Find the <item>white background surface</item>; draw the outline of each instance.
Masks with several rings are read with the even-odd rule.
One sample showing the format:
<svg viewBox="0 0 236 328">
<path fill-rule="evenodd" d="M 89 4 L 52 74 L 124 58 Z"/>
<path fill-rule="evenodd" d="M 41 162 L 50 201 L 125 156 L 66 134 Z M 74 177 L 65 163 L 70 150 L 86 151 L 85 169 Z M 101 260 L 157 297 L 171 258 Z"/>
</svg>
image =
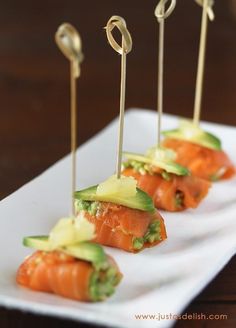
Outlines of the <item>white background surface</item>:
<svg viewBox="0 0 236 328">
<path fill-rule="evenodd" d="M 64 299 L 53 295 L 34 292 L 18 287 L 15 282 L 16 270 L 26 255 L 32 251 L 22 246 L 22 238 L 27 235 L 46 234 L 60 217 L 68 216 L 70 208 L 70 158 L 66 157 L 41 175 L 1 202 L 0 209 L 0 305 L 12 308 L 22 309 L 33 312 L 86 321 L 117 327 L 169 327 L 174 322 L 153 320 L 134 320 L 134 314 L 178 314 L 213 278 L 223 267 L 236 252 L 236 179 L 214 184 L 208 196 L 196 210 L 190 210 L 179 213 L 170 213 L 162 212 L 167 226 L 168 240 L 160 245 L 137 254 L 130 254 L 116 249 L 106 248 L 108 253 L 114 256 L 119 265 L 124 277 L 115 295 L 103 303 L 91 304 L 81 303 Z M 117 124 L 117 120 L 81 147 L 78 151 L 78 190 L 102 181 L 113 174 L 115 167 Z M 142 153 L 149 147 L 155 144 L 156 138 L 156 116 L 154 112 L 139 110 L 131 110 L 126 113 L 124 143 L 124 150 Z M 224 149 L 236 164 L 236 128 L 222 126 L 214 124 L 203 123 L 202 127 L 219 136 L 223 142 Z M 173 128 L 177 126 L 177 119 L 166 114 L 163 119 L 163 129 Z"/>
</svg>

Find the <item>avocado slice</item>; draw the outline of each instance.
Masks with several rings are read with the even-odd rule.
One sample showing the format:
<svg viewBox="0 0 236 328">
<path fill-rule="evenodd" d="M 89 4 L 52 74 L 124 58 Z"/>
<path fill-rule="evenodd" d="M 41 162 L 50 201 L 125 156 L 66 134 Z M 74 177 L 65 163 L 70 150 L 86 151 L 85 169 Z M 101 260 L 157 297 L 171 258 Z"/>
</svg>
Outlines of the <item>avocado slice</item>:
<svg viewBox="0 0 236 328">
<path fill-rule="evenodd" d="M 27 237 L 24 237 L 23 240 L 23 244 L 24 246 L 32 248 L 43 251 L 51 251 L 52 249 L 52 247 L 49 241 L 49 236 L 31 236 Z"/>
<path fill-rule="evenodd" d="M 189 141 L 214 150 L 221 150 L 222 148 L 220 139 L 215 136 L 212 134 L 201 129 L 201 128 L 186 120 L 180 121 L 180 125 L 178 129 L 168 130 L 166 131 L 162 131 L 162 133 L 165 137 L 178 139 L 185 140 Z"/>
<path fill-rule="evenodd" d="M 50 243 L 48 236 L 32 236 L 28 237 L 25 237 L 23 240 L 24 247 L 25 246 L 39 250 L 48 252 L 49 251 L 58 250 L 79 259 L 91 262 L 95 265 L 99 265 L 102 263 L 106 263 L 107 259 L 106 255 L 103 249 L 100 245 L 90 242 L 83 242 L 66 246 L 65 247 L 61 247 L 57 249 L 53 249 Z"/>
<path fill-rule="evenodd" d="M 95 201 L 108 202 L 109 202 L 125 206 L 131 208 L 140 210 L 144 211 L 153 212 L 155 211 L 155 206 L 154 208 L 153 202 L 150 196 L 149 196 L 143 191 L 138 188 L 136 188 L 136 193 L 134 196 L 128 197 L 123 197 L 123 195 L 122 194 L 114 196 L 112 194 L 111 196 L 107 195 L 101 196 L 96 193 L 98 185 L 96 185 L 89 188 L 75 192 L 74 195 L 75 200 Z"/>
<path fill-rule="evenodd" d="M 62 248 L 62 250 L 64 250 L 66 254 L 70 255 L 79 259 L 85 260 L 91 262 L 95 264 L 103 263 L 106 262 L 107 258 L 102 246 L 91 242 L 83 242 L 76 244 L 67 246 Z"/>
<path fill-rule="evenodd" d="M 129 160 L 132 160 L 148 164 L 158 167 L 166 171 L 166 172 L 175 174 L 181 176 L 189 175 L 189 170 L 179 164 L 172 161 L 158 161 L 148 157 L 141 155 L 133 153 L 127 152 L 123 152 L 124 156 Z"/>
</svg>

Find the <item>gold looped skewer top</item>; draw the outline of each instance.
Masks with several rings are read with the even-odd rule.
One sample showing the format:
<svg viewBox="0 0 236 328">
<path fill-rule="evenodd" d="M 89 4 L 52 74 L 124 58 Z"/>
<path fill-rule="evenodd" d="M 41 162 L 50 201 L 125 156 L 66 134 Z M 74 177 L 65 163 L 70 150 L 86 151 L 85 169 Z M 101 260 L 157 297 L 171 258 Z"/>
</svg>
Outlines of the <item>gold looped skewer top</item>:
<svg viewBox="0 0 236 328">
<path fill-rule="evenodd" d="M 132 49 L 132 39 L 130 34 L 127 28 L 125 20 L 122 17 L 118 16 L 112 16 L 108 21 L 106 26 L 105 28 L 108 41 L 112 48 L 117 52 L 122 55 L 124 51 L 127 55 Z M 122 44 L 121 46 L 117 43 L 112 34 L 112 31 L 116 26 L 119 30 L 122 36 Z"/>
<path fill-rule="evenodd" d="M 176 0 L 171 0 L 171 2 L 168 8 L 163 10 L 163 9 L 168 2 L 170 0 L 161 0 L 157 5 L 155 9 L 154 13 L 157 18 L 158 21 L 160 22 L 160 21 L 169 17 L 175 8 L 176 4 Z"/>
<path fill-rule="evenodd" d="M 55 40 L 58 46 L 67 59 L 74 63 L 73 66 L 73 74 L 75 78 L 78 78 L 80 74 L 80 64 L 83 60 L 84 57 L 82 51 L 82 44 L 80 36 L 78 32 L 71 24 L 67 23 L 62 23 L 59 27 L 55 35 Z"/>
<path fill-rule="evenodd" d="M 214 1 L 215 0 L 206 0 L 208 1 L 207 4 L 207 10 L 208 18 L 211 20 L 209 21 L 213 21 L 215 17 L 213 9 Z M 197 4 L 198 4 L 203 7 L 204 5 L 204 0 L 195 0 Z"/>
<path fill-rule="evenodd" d="M 83 59 L 82 46 L 82 42 L 79 34 L 77 30 L 70 23 L 64 23 L 60 25 L 55 35 L 55 40 L 59 48 L 65 56 L 70 62 L 70 79 L 71 89 L 70 93 L 71 129 L 71 145 L 72 167 L 72 212 L 75 216 L 74 196 L 74 192 L 76 191 L 76 160 L 77 138 L 77 102 L 76 81 L 80 74 L 80 64 Z"/>
<path fill-rule="evenodd" d="M 120 115 L 119 119 L 118 142 L 117 156 L 116 169 L 116 175 L 119 180 L 121 173 L 121 167 L 122 153 L 123 141 L 124 119 L 125 101 L 126 79 L 126 56 L 132 49 L 132 39 L 130 34 L 127 28 L 125 20 L 119 16 L 112 16 L 108 21 L 105 28 L 108 41 L 111 46 L 115 51 L 121 55 L 121 72 L 120 95 Z M 122 36 L 122 44 L 120 45 L 117 43 L 112 34 L 112 32 L 115 27 L 119 30 Z"/>
<path fill-rule="evenodd" d="M 176 4 L 176 0 L 169 0 L 171 1 L 169 7 L 166 7 L 166 4 L 170 1 L 168 0 L 160 0 L 157 5 L 155 9 L 154 14 L 156 17 L 159 24 L 159 31 L 158 50 L 159 54 L 158 59 L 158 73 L 157 96 L 157 109 L 158 113 L 157 122 L 157 146 L 160 146 L 161 140 L 161 123 L 163 111 L 163 94 L 164 84 L 163 80 L 164 74 L 164 35 L 165 19 L 169 17 L 175 8 Z"/>
</svg>

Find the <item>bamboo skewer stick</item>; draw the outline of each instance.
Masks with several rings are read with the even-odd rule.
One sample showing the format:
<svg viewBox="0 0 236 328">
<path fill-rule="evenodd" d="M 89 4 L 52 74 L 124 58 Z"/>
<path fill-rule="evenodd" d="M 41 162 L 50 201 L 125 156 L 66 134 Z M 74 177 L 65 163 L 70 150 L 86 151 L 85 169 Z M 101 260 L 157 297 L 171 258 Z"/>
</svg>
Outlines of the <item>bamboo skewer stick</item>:
<svg viewBox="0 0 236 328">
<path fill-rule="evenodd" d="M 120 114 L 119 118 L 118 141 L 117 152 L 116 171 L 116 175 L 118 179 L 120 179 L 121 173 L 122 149 L 123 147 L 123 141 L 124 119 L 125 104 L 126 82 L 126 56 L 132 49 L 132 39 L 130 34 L 127 29 L 125 20 L 119 16 L 112 16 L 108 21 L 106 27 L 105 26 L 108 41 L 112 48 L 121 55 L 121 71 L 120 94 Z M 120 46 L 115 40 L 112 34 L 112 32 L 115 27 L 119 30 L 122 35 L 122 45 Z"/>
<path fill-rule="evenodd" d="M 158 134 L 157 145 L 160 146 L 161 138 L 161 122 L 163 111 L 163 91 L 164 85 L 163 85 L 164 65 L 164 33 L 165 21 L 164 19 L 160 19 L 159 24 L 159 48 L 158 69 L 158 91 L 157 93 L 158 97 L 157 101 L 158 115 Z M 162 14 L 164 14 L 165 7 L 164 3 L 162 9 Z"/>
<path fill-rule="evenodd" d="M 159 148 L 161 141 L 161 123 L 163 111 L 163 100 L 164 80 L 163 82 L 164 74 L 164 47 L 165 25 L 165 19 L 172 13 L 175 8 L 176 4 L 176 0 L 171 0 L 171 1 L 170 5 L 166 11 L 165 12 L 165 7 L 168 1 L 169 0 L 161 0 L 156 7 L 155 11 L 154 13 L 156 17 L 159 24 L 159 36 L 158 47 L 159 51 L 158 62 L 158 74 L 157 97 L 157 110 L 158 114 L 157 129 L 157 145 Z"/>
<path fill-rule="evenodd" d="M 77 138 L 77 80 L 80 75 L 80 64 L 83 59 L 82 48 L 82 44 L 80 36 L 78 32 L 70 23 L 65 23 L 60 25 L 55 35 L 55 40 L 58 46 L 67 59 L 69 59 L 70 63 L 70 88 L 71 126 L 71 150 L 72 164 L 71 168 L 72 180 L 71 186 L 72 198 L 72 214 L 75 215 L 74 200 L 73 196 L 76 189 L 76 160 Z"/>
<path fill-rule="evenodd" d="M 202 97 L 203 91 L 203 82 L 205 65 L 206 47 L 207 35 L 208 21 L 208 17 L 211 21 L 214 20 L 214 14 L 212 8 L 213 4 L 213 0 L 196 0 L 197 3 L 203 7 L 202 12 L 201 30 L 200 41 L 198 61 L 198 65 L 196 83 L 195 96 L 194 107 L 193 122 L 197 127 L 199 124 L 201 112 Z"/>
</svg>

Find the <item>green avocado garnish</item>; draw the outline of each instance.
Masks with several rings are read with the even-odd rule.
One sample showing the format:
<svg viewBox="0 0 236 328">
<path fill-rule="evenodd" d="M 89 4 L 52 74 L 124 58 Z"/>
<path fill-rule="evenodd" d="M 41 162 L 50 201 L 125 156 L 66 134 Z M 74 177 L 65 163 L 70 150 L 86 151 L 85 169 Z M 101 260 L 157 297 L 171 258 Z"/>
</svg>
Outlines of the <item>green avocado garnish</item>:
<svg viewBox="0 0 236 328">
<path fill-rule="evenodd" d="M 74 244 L 58 248 L 57 250 L 61 251 L 76 258 L 87 261 L 93 263 L 94 266 L 98 267 L 102 267 L 106 266 L 107 260 L 106 254 L 101 246 L 97 244 L 90 242 L 82 242 L 80 243 Z M 48 252 L 54 250 L 51 244 L 48 236 L 32 236 L 28 237 L 25 237 L 23 240 L 24 247 L 25 246 L 39 250 Z"/>
<path fill-rule="evenodd" d="M 51 251 L 52 249 L 52 247 L 49 241 L 49 236 L 31 236 L 27 237 L 24 237 L 23 240 L 23 244 L 24 246 L 32 248 L 43 251 Z"/>
<path fill-rule="evenodd" d="M 127 152 L 123 152 L 124 157 L 128 160 L 127 164 L 123 163 L 127 166 L 131 166 L 142 174 L 140 171 L 140 167 L 143 169 L 143 174 L 147 174 L 150 169 L 150 166 L 154 166 L 159 168 L 162 169 L 168 173 L 170 173 L 181 176 L 189 175 L 190 174 L 188 169 L 175 162 L 171 160 L 163 160 L 141 155 L 134 153 Z M 149 166 L 149 170 L 147 167 L 145 168 L 144 164 L 148 164 Z M 144 165 L 139 167 L 139 163 L 144 163 L 142 164 Z"/>
<path fill-rule="evenodd" d="M 82 243 L 67 246 L 64 248 L 62 248 L 67 254 L 77 258 L 80 259 L 91 262 L 94 266 L 99 267 L 106 267 L 107 263 L 107 257 L 102 246 L 91 242 L 80 242 Z"/>
<path fill-rule="evenodd" d="M 162 131 L 162 133 L 165 137 L 178 139 L 185 140 L 195 143 L 208 148 L 216 150 L 221 150 L 222 148 L 220 139 L 215 136 L 212 134 L 203 130 L 198 126 L 195 125 L 191 122 L 187 120 L 181 120 L 180 123 L 179 128 L 177 129 Z"/>
<path fill-rule="evenodd" d="M 98 195 L 97 193 L 97 189 L 98 185 L 82 190 L 74 192 L 74 197 L 76 201 L 75 206 L 77 205 L 77 200 L 101 202 L 110 202 L 115 204 L 122 205 L 127 207 L 144 211 L 153 212 L 155 211 L 155 206 L 154 208 L 153 202 L 150 196 L 149 196 L 143 191 L 138 188 L 136 190 L 136 194 L 133 196 L 128 197 L 124 197 L 122 194 L 118 195 L 108 195 L 110 194 L 102 195 Z"/>
</svg>

